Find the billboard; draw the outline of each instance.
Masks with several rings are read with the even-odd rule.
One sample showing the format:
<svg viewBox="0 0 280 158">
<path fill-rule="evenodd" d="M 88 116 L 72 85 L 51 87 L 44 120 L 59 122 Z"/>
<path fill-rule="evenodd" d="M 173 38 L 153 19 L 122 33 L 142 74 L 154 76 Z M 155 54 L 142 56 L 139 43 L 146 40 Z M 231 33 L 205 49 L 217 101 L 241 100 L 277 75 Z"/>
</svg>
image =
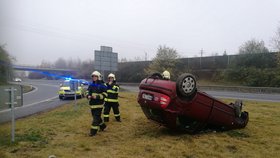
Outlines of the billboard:
<svg viewBox="0 0 280 158">
<path fill-rule="evenodd" d="M 101 46 L 101 50 L 95 50 L 94 61 L 94 65 L 95 69 L 99 70 L 100 71 L 107 71 L 116 72 L 118 69 L 118 53 L 116 53 L 112 51 L 112 47 Z"/>
</svg>

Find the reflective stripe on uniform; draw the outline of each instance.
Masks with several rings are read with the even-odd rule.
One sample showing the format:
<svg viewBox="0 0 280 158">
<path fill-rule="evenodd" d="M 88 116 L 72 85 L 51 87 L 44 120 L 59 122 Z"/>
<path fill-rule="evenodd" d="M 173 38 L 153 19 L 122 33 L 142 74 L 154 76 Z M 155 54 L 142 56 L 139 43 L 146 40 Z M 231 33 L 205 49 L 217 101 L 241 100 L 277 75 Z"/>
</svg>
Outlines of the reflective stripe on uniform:
<svg viewBox="0 0 280 158">
<path fill-rule="evenodd" d="M 109 115 L 107 115 L 103 114 L 103 117 L 109 117 Z"/>
<path fill-rule="evenodd" d="M 101 93 L 106 97 L 108 96 L 106 92 Z"/>
<path fill-rule="evenodd" d="M 107 93 L 119 93 L 113 90 L 107 90 Z"/>
<path fill-rule="evenodd" d="M 93 109 L 99 108 L 103 108 L 103 105 L 90 105 L 90 108 Z"/>
<path fill-rule="evenodd" d="M 118 102 L 118 99 L 111 99 L 105 98 L 104 100 L 107 102 Z"/>
<path fill-rule="evenodd" d="M 114 114 L 115 118 L 116 117 L 120 116 L 120 114 Z"/>
<path fill-rule="evenodd" d="M 99 126 L 91 126 L 91 129 L 95 129 L 98 130 L 99 128 Z"/>
<path fill-rule="evenodd" d="M 97 93 L 92 93 L 91 96 L 97 96 L 99 94 Z"/>
<path fill-rule="evenodd" d="M 115 85 L 111 88 L 114 89 L 116 89 L 118 92 L 119 88 L 119 87 Z"/>
<path fill-rule="evenodd" d="M 100 96 L 98 97 L 102 100 L 104 97 L 102 94 L 98 93 L 92 93 L 92 96 Z"/>
<path fill-rule="evenodd" d="M 103 99 L 105 97 L 101 94 L 98 95 L 100 99 Z"/>
</svg>

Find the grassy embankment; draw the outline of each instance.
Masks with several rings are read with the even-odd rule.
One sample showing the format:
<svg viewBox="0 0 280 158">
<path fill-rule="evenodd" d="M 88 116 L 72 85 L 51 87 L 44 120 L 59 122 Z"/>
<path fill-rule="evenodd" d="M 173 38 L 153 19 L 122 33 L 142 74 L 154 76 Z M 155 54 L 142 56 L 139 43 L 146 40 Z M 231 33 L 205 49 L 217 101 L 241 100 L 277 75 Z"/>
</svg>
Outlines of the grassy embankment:
<svg viewBox="0 0 280 158">
<path fill-rule="evenodd" d="M 33 87 L 29 85 L 22 85 L 23 89 L 23 93 L 25 93 L 29 92 L 33 90 Z"/>
<path fill-rule="evenodd" d="M 161 127 L 147 120 L 136 101 L 137 93 L 132 93 L 122 92 L 120 100 L 121 107 L 120 108 L 123 122 L 119 123 L 114 121 L 112 113 L 106 131 L 100 132 L 94 137 L 87 137 L 91 122 L 91 116 L 85 99 L 79 100 L 77 110 L 73 107 L 74 103 L 67 104 L 54 110 L 18 120 L 16 122 L 16 143 L 10 144 L 10 123 L 0 125 L 0 158 L 13 157 L 47 157 L 51 155 L 68 158 L 75 157 L 146 157 L 158 158 L 163 157 L 186 157 L 190 158 L 207 157 L 261 157 L 279 157 L 280 153 L 280 107 L 279 103 L 256 102 L 252 101 L 245 101 L 245 110 L 250 112 L 250 120 L 246 128 L 242 129 L 223 132 L 209 132 L 192 135 L 173 132 L 163 127 Z M 223 100 L 228 102 L 231 100 Z"/>
</svg>

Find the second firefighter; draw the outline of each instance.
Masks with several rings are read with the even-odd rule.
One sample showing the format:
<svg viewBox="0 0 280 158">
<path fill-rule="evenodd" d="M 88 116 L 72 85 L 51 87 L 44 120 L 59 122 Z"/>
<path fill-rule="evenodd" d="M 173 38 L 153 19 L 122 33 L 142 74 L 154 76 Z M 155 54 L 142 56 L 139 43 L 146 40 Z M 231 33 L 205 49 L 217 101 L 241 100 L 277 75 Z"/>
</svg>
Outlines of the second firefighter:
<svg viewBox="0 0 280 158">
<path fill-rule="evenodd" d="M 110 73 L 108 76 L 108 82 L 106 83 L 107 89 L 107 96 L 104 100 L 105 102 L 104 107 L 104 111 L 103 115 L 104 119 L 104 122 L 108 122 L 109 120 L 109 114 L 112 107 L 116 121 L 121 122 L 119 107 L 118 96 L 119 91 L 119 87 L 116 83 L 116 78 L 114 74 Z"/>
</svg>

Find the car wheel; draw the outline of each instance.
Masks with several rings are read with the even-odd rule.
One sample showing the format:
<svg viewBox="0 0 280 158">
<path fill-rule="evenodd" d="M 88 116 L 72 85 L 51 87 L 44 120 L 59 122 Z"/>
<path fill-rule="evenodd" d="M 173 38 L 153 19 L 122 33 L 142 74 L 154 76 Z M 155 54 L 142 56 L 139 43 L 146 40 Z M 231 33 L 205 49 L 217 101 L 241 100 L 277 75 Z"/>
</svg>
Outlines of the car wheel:
<svg viewBox="0 0 280 158">
<path fill-rule="evenodd" d="M 150 77 L 150 78 L 157 79 L 163 79 L 162 75 L 159 73 L 153 73 Z"/>
<path fill-rule="evenodd" d="M 177 95 L 184 97 L 188 98 L 186 99 L 191 99 L 193 97 L 197 90 L 196 85 L 196 81 L 195 77 L 191 74 L 187 73 L 183 73 L 185 74 L 180 75 L 177 80 L 176 83 L 176 87 Z"/>
<path fill-rule="evenodd" d="M 64 100 L 64 97 L 63 96 L 59 96 L 60 101 L 61 100 Z"/>
</svg>

